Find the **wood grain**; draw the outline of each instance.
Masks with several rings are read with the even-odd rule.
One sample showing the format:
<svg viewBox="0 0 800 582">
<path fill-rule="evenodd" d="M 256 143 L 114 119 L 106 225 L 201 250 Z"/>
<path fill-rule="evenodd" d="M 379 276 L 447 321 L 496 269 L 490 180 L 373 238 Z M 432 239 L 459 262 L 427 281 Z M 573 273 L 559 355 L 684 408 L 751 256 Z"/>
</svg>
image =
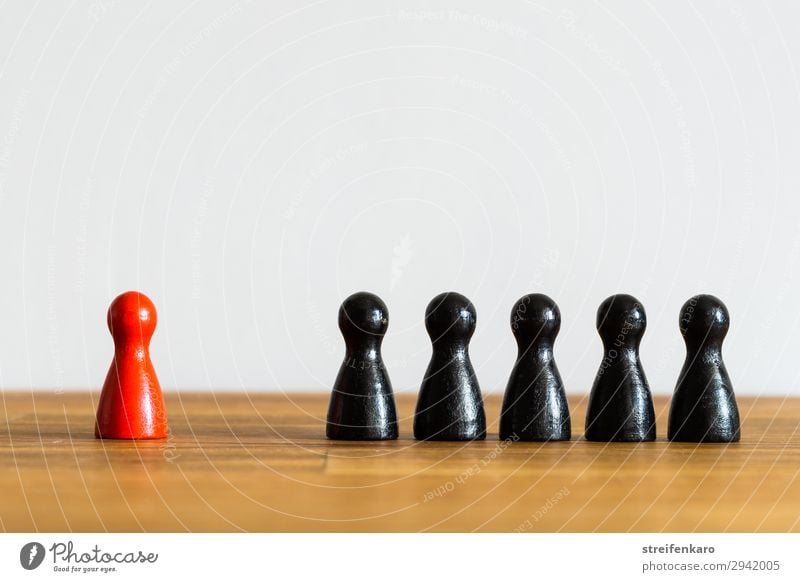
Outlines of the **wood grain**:
<svg viewBox="0 0 800 582">
<path fill-rule="evenodd" d="M 571 398 L 576 437 L 571 442 L 546 444 L 502 443 L 497 439 L 498 398 L 487 398 L 490 439 L 472 443 L 422 443 L 410 439 L 413 395 L 398 396 L 401 439 L 395 442 L 373 443 L 330 442 L 323 438 L 328 395 L 175 393 L 167 395 L 171 434 L 167 441 L 100 441 L 93 438 L 93 417 L 98 394 L 82 393 L 3 393 L 0 408 L 0 530 L 9 531 L 539 531 L 551 532 L 706 531 L 800 531 L 800 399 L 740 399 L 744 438 L 739 444 L 699 446 L 664 442 L 667 400 L 657 400 L 659 440 L 653 444 L 592 444 L 581 439 L 585 401 Z"/>
</svg>

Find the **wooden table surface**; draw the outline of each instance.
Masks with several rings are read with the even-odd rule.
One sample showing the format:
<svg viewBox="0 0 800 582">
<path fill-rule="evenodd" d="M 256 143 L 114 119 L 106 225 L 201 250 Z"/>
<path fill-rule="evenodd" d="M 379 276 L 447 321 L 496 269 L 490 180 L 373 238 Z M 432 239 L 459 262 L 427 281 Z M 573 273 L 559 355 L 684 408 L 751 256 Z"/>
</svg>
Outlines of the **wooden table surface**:
<svg viewBox="0 0 800 582">
<path fill-rule="evenodd" d="M 574 441 L 563 443 L 502 443 L 497 439 L 498 397 L 487 398 L 488 440 L 469 443 L 423 443 L 410 438 L 414 396 L 398 395 L 402 437 L 398 441 L 378 443 L 330 442 L 323 437 L 328 395 L 167 393 L 171 437 L 166 441 L 101 441 L 93 438 L 93 419 L 97 393 L 7 393 L 0 394 L 0 531 L 530 531 L 537 532 L 720 531 L 800 531 L 800 399 L 738 399 L 744 428 L 742 442 L 729 445 L 694 445 L 665 443 L 667 399 L 657 399 L 659 440 L 651 444 L 592 444 L 581 439 L 585 400 L 572 399 Z"/>
</svg>

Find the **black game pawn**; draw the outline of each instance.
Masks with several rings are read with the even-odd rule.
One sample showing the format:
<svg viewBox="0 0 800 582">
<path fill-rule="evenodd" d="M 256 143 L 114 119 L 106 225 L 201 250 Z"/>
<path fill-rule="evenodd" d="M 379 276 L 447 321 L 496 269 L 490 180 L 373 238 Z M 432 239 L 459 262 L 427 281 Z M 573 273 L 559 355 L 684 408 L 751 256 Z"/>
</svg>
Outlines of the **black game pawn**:
<svg viewBox="0 0 800 582">
<path fill-rule="evenodd" d="M 380 298 L 368 292 L 360 292 L 352 295 L 344 301 L 339 311 L 338 323 L 346 345 L 345 358 L 334 384 L 328 411 L 326 433 L 328 438 L 338 440 L 389 440 L 398 438 L 397 416 L 392 387 L 381 356 L 381 344 L 388 327 L 388 309 Z"/>
<path fill-rule="evenodd" d="M 711 295 L 698 295 L 688 300 L 682 307 L 679 324 L 687 349 L 686 359 L 680 374 L 672 400 L 669 419 L 668 437 L 671 441 L 717 443 L 740 441 L 740 422 L 738 409 L 731 381 L 722 358 L 721 350 L 723 341 L 729 329 L 729 312 L 722 301 Z"/>
<path fill-rule="evenodd" d="M 485 412 L 478 382 L 469 357 L 468 345 L 476 326 L 476 311 L 472 303 L 464 296 L 454 292 L 439 294 L 429 304 L 426 310 L 425 321 L 427 331 L 432 341 L 432 357 L 421 385 L 414 421 L 414 437 L 421 440 L 458 441 L 484 439 L 486 434 Z"/>
<path fill-rule="evenodd" d="M 500 423 L 500 438 L 527 441 L 552 441 L 569 440 L 571 436 L 571 425 L 569 409 L 562 380 L 554 360 L 553 345 L 561 324 L 560 310 L 552 299 L 542 294 L 530 294 L 521 298 L 515 305 L 511 314 L 511 328 L 518 345 L 518 356 L 505 391 Z"/>
<path fill-rule="evenodd" d="M 639 358 L 639 346 L 646 327 L 646 317 L 644 308 L 633 296 L 619 293 L 608 298 L 598 307 L 597 320 L 597 329 L 604 346 L 604 356 L 591 391 L 586 418 L 586 439 L 592 441 L 610 442 L 614 441 L 625 442 L 652 441 L 656 439 L 656 425 L 653 401 L 646 377 Z"/>
</svg>

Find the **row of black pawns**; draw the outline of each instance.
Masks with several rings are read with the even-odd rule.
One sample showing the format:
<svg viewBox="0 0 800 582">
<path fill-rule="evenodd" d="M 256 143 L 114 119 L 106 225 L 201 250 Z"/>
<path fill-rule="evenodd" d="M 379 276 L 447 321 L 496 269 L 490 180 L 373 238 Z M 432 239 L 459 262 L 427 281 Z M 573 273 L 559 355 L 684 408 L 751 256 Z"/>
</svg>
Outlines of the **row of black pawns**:
<svg viewBox="0 0 800 582">
<path fill-rule="evenodd" d="M 426 308 L 425 323 L 433 345 L 432 357 L 421 386 L 414 419 L 414 438 L 424 440 L 457 441 L 483 439 L 486 435 L 486 422 L 481 392 L 467 349 L 476 324 L 476 309 L 465 296 L 452 292 L 436 296 Z M 688 352 L 673 396 L 669 418 L 668 438 L 673 441 L 696 442 L 734 442 L 740 439 L 740 421 L 734 393 L 720 351 L 730 323 L 726 306 L 713 295 L 698 295 L 685 302 L 680 315 L 680 329 Z M 381 356 L 381 343 L 388 326 L 388 310 L 381 298 L 363 291 L 347 298 L 339 310 L 339 325 L 346 344 L 346 355 L 334 385 L 327 418 L 327 437 L 339 440 L 388 440 L 399 436 L 392 386 Z M 553 344 L 562 320 L 556 303 L 544 294 L 532 294 L 522 297 L 512 309 L 511 326 L 520 350 L 505 392 L 500 421 L 500 438 L 527 441 L 558 441 L 571 439 L 571 420 L 564 387 L 553 357 Z M 598 308 L 597 329 L 604 344 L 604 356 L 591 390 L 584 434 L 589 441 L 653 441 L 656 437 L 656 421 L 651 393 L 639 357 L 639 344 L 647 323 L 643 306 L 631 295 L 619 294 L 608 298 Z"/>
</svg>

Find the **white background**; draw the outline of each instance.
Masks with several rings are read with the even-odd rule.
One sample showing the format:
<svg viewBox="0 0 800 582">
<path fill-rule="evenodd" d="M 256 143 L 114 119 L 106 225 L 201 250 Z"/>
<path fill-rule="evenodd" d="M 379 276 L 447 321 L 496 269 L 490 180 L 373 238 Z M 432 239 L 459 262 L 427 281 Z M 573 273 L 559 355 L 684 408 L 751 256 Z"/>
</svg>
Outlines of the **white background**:
<svg viewBox="0 0 800 582">
<path fill-rule="evenodd" d="M 676 322 L 681 304 L 694 293 L 711 292 L 727 302 L 733 322 L 724 354 L 738 393 L 800 394 L 798 317 L 800 296 L 800 79 L 800 6 L 793 2 L 501 2 L 302 2 L 97 2 L 47 3 L 11 0 L 0 7 L 0 386 L 7 388 L 99 388 L 113 353 L 104 313 L 116 294 L 132 287 L 150 295 L 160 310 L 152 356 L 165 389 L 330 389 L 344 351 L 335 321 L 340 300 L 356 290 L 371 290 L 385 299 L 392 315 L 384 353 L 396 391 L 416 391 L 431 352 L 422 317 L 428 300 L 443 290 L 458 290 L 474 300 L 479 316 L 471 353 L 484 391 L 502 391 L 517 352 L 507 323 L 513 302 L 525 292 L 545 292 L 559 303 L 564 319 L 555 354 L 570 393 L 587 393 L 602 355 L 594 326 L 597 305 L 612 292 L 632 292 L 647 308 L 649 325 L 641 351 L 653 391 L 670 393 L 684 357 Z"/>
<path fill-rule="evenodd" d="M 640 580 L 704 580 L 770 581 L 797 580 L 796 537 L 790 534 L 582 534 L 570 533 L 517 535 L 511 534 L 345 534 L 141 534 L 76 533 L 70 534 L 0 534 L 0 573 L 14 580 L 106 580 L 139 582 L 143 580 L 227 578 L 232 579 L 319 579 L 350 582 L 355 572 L 375 572 L 386 582 L 403 582 L 419 578 L 421 572 L 430 577 L 475 581 L 517 578 L 521 572 L 533 571 L 545 579 Z M 115 565 L 116 573 L 81 573 L 82 566 L 96 567 L 92 564 L 64 563 L 65 552 L 59 547 L 59 556 L 53 561 L 52 545 L 73 543 L 73 553 L 110 553 L 158 553 L 156 563 Z M 42 543 L 47 556 L 38 568 L 28 573 L 20 565 L 20 549 L 28 542 Z M 643 553 L 645 547 L 714 547 L 714 553 Z M 734 562 L 761 562 L 759 570 L 732 570 Z M 663 571 L 694 563 L 714 571 Z M 78 566 L 78 572 L 54 572 L 54 567 Z M 779 569 L 764 570 L 766 562 L 779 561 Z M 463 558 L 452 560 L 452 547 L 458 547 Z M 730 566 L 731 571 L 719 571 L 720 565 Z M 397 559 L 411 555 L 414 559 Z"/>
</svg>

